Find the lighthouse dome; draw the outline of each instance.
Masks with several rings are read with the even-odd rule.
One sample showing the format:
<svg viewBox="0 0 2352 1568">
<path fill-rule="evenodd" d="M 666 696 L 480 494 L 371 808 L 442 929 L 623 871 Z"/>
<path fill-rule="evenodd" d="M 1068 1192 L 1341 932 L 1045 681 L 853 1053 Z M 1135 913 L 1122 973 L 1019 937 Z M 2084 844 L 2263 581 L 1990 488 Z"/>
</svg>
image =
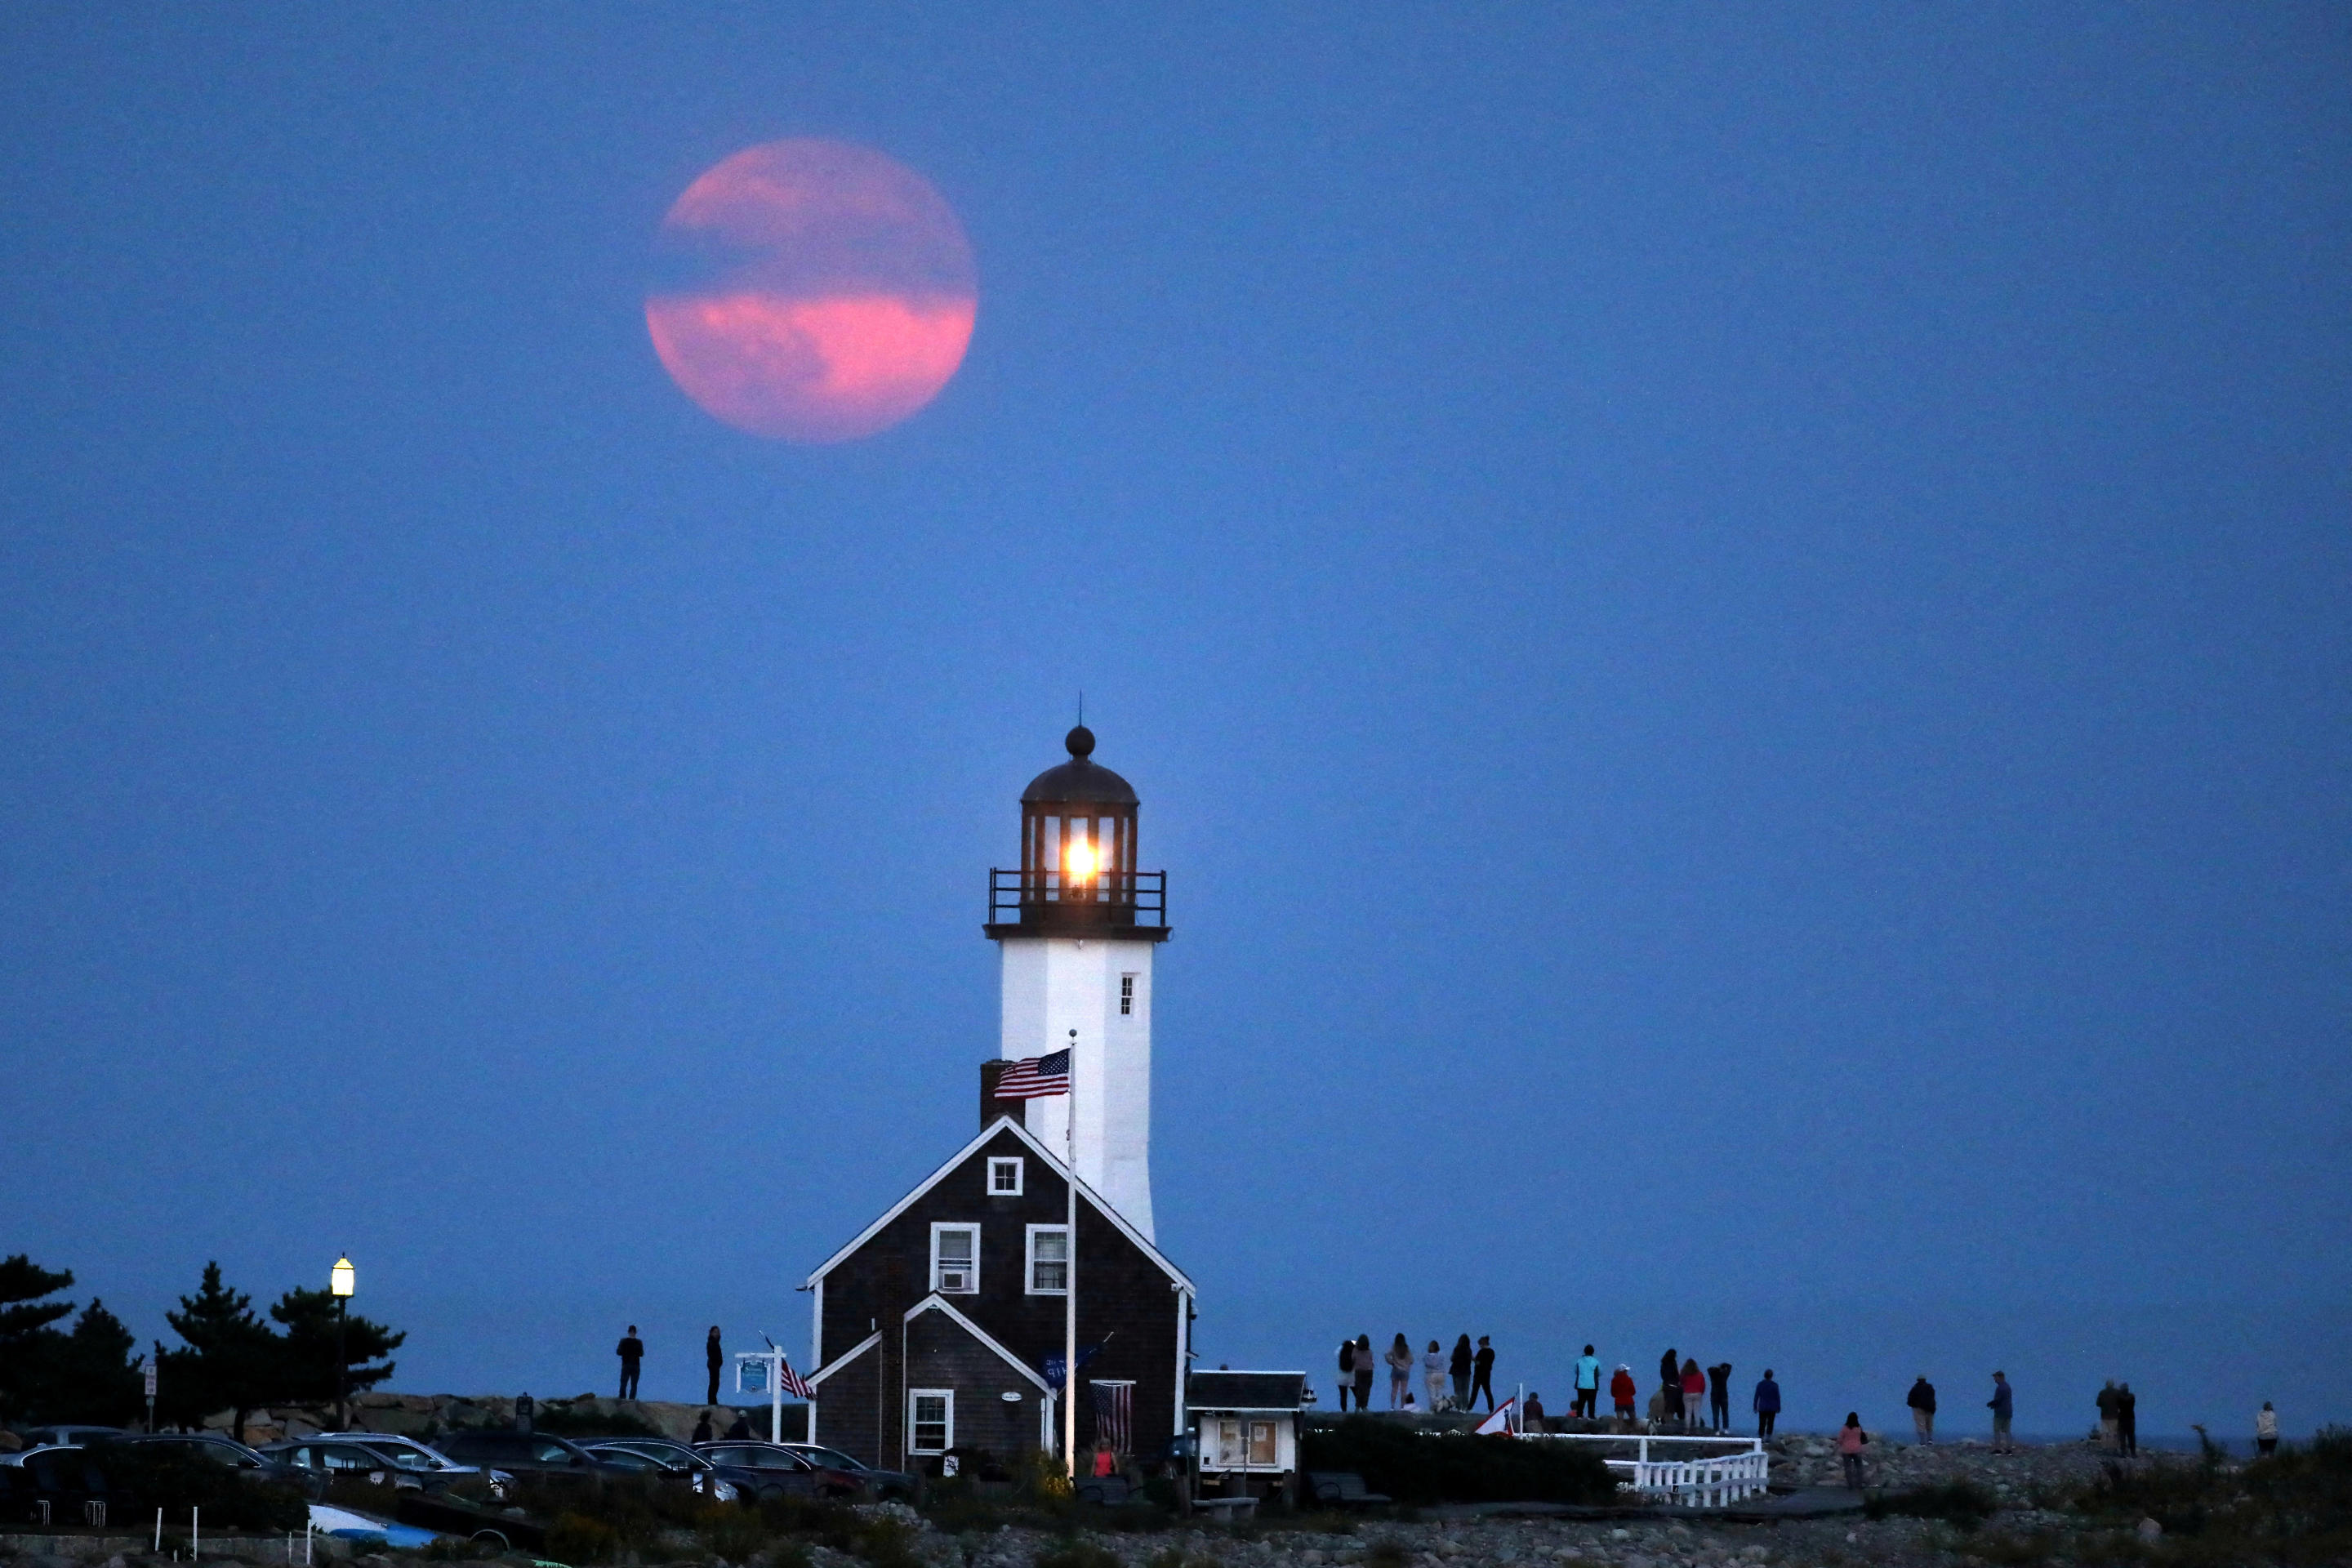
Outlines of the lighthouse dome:
<svg viewBox="0 0 2352 1568">
<path fill-rule="evenodd" d="M 1132 787 L 1121 775 L 1090 760 L 1096 742 L 1092 731 L 1081 724 L 1069 731 L 1065 742 L 1071 759 L 1039 774 L 1028 785 L 1021 797 L 1024 803 L 1077 803 L 1134 806 L 1139 800 Z"/>
</svg>

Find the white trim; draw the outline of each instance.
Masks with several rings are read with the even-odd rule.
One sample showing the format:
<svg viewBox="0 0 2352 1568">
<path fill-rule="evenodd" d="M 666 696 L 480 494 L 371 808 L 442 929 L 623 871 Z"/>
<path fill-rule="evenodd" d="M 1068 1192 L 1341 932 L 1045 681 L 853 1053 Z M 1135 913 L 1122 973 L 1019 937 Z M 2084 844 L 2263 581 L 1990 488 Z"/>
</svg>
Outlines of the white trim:
<svg viewBox="0 0 2352 1568">
<path fill-rule="evenodd" d="M 929 1269 L 927 1289 L 933 1292 L 963 1295 L 977 1295 L 980 1290 L 982 1226 L 976 1221 L 933 1221 L 930 1226 Z M 940 1239 L 942 1232 L 967 1231 L 971 1237 L 971 1260 L 966 1281 L 961 1286 L 948 1286 L 942 1282 Z"/>
<path fill-rule="evenodd" d="M 1025 1236 L 1024 1278 L 1024 1294 L 1030 1296 L 1063 1297 L 1067 1294 L 1068 1264 L 1067 1226 L 1065 1222 L 1028 1223 Z M 1065 1286 L 1057 1289 L 1041 1289 L 1036 1284 L 1037 1254 L 1036 1245 L 1041 1233 L 1049 1233 L 1065 1237 L 1064 1258 Z"/>
<path fill-rule="evenodd" d="M 908 1454 L 928 1457 L 940 1455 L 955 1447 L 954 1426 L 955 1391 L 951 1388 L 910 1388 L 907 1392 L 906 1422 L 907 1442 L 906 1450 Z M 939 1398 L 944 1403 L 944 1440 L 939 1448 L 917 1447 L 915 1436 L 918 1425 L 916 1413 L 919 1401 L 925 1398 Z"/>
<path fill-rule="evenodd" d="M 1025 1176 L 1025 1160 L 1019 1156 L 991 1156 L 987 1158 L 986 1195 L 992 1198 L 1015 1197 L 1024 1195 Z M 999 1187 L 996 1179 L 999 1166 L 1010 1167 L 1013 1178 L 1010 1187 Z"/>
<path fill-rule="evenodd" d="M 1043 1376 L 939 1293 L 933 1291 L 906 1310 L 901 1323 L 908 1322 L 924 1311 L 934 1310 L 946 1314 L 964 1331 L 1017 1371 L 1040 1391 L 1050 1394 L 1051 1386 Z"/>
<path fill-rule="evenodd" d="M 824 1283 L 821 1279 L 813 1284 L 813 1316 L 810 1357 L 807 1364 L 813 1367 L 824 1365 L 823 1352 Z"/>
<path fill-rule="evenodd" d="M 832 1363 L 809 1376 L 807 1380 L 813 1386 L 821 1384 L 881 1342 L 880 1331 L 876 1330 Z"/>
<path fill-rule="evenodd" d="M 812 1285 L 843 1263 L 936 1184 L 965 1163 L 1001 1131 L 1009 1131 L 1055 1174 L 1066 1176 L 1068 1168 L 1030 1131 L 1009 1116 L 1001 1116 L 815 1270 L 803 1282 Z M 1093 1206 L 1166 1274 L 1176 1288 L 1197 1294 L 1196 1285 L 1146 1237 L 1081 1179 L 1076 1184 Z"/>
<path fill-rule="evenodd" d="M 1174 1293 L 1176 1297 L 1175 1367 L 1174 1396 L 1172 1402 L 1174 1435 L 1183 1435 L 1189 1428 L 1189 1413 L 1186 1394 L 1188 1381 L 1190 1310 L 1192 1297 L 1180 1288 Z"/>
</svg>

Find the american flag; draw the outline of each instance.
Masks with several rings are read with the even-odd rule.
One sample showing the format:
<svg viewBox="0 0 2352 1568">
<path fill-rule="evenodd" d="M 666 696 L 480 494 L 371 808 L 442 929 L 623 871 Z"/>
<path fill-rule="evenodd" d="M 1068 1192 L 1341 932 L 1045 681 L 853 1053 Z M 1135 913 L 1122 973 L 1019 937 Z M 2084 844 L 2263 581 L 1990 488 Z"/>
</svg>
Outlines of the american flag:
<svg viewBox="0 0 2352 1568">
<path fill-rule="evenodd" d="M 1066 1095 L 1070 1088 L 1070 1051 L 1066 1048 L 1045 1056 L 1016 1061 L 999 1079 L 993 1096 L 1000 1100 L 1028 1100 Z"/>
<path fill-rule="evenodd" d="M 808 1381 L 792 1368 L 788 1359 L 779 1355 L 779 1386 L 783 1394 L 798 1399 L 809 1400 L 814 1398 L 814 1391 Z"/>
</svg>

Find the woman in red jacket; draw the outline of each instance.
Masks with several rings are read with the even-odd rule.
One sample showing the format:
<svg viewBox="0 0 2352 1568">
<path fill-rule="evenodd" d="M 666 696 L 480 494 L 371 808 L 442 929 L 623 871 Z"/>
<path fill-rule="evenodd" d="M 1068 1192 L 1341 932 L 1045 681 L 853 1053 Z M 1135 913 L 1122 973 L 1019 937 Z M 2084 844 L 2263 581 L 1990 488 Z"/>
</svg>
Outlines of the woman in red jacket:
<svg viewBox="0 0 2352 1568">
<path fill-rule="evenodd" d="M 1704 1426 L 1707 1397 L 1707 1384 L 1706 1375 L 1694 1357 L 1685 1360 L 1681 1373 L 1680 1384 L 1683 1395 L 1683 1419 L 1687 1428 L 1696 1430 Z"/>
<path fill-rule="evenodd" d="M 1631 1430 L 1638 1391 L 1636 1384 L 1627 1365 L 1620 1363 L 1610 1384 L 1616 1416 L 1622 1430 Z"/>
</svg>

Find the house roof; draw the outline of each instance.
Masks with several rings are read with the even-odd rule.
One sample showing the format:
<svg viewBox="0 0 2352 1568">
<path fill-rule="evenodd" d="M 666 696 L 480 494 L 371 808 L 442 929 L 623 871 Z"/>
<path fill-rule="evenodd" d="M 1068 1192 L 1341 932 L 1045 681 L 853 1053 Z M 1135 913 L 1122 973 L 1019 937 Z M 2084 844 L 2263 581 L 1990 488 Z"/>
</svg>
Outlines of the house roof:
<svg viewBox="0 0 2352 1568">
<path fill-rule="evenodd" d="M 1011 1116 L 1000 1116 L 807 1277 L 803 1287 L 815 1285 L 943 1179 L 968 1162 L 1002 1131 L 1009 1131 L 1055 1174 L 1068 1176 L 1067 1167 L 1038 1139 Z M 1076 1184 L 1080 1194 L 1166 1274 L 1174 1286 L 1198 1296 L 1193 1282 L 1106 1200 L 1080 1178 Z"/>
<path fill-rule="evenodd" d="M 1301 1372 L 1220 1371 L 1192 1373 L 1189 1381 L 1186 1403 L 1191 1409 L 1215 1411 L 1296 1411 L 1302 1406 L 1307 1374 Z"/>
<path fill-rule="evenodd" d="M 909 1321 L 926 1311 L 937 1311 L 944 1314 L 985 1347 L 1017 1371 L 1041 1392 L 1051 1393 L 1053 1387 L 1041 1374 L 938 1293 L 934 1291 L 908 1310 L 901 1321 Z"/>
</svg>

